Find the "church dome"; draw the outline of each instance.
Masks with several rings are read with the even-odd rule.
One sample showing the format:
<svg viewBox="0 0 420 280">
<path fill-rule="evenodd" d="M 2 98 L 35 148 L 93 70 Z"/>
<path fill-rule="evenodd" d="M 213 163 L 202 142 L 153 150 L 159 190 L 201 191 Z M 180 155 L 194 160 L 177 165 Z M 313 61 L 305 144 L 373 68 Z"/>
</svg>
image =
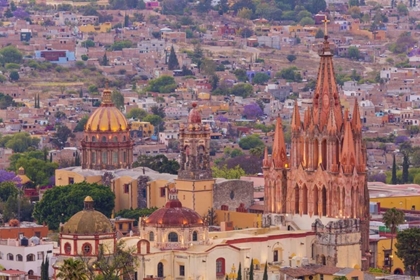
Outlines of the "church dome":
<svg viewBox="0 0 420 280">
<path fill-rule="evenodd" d="M 173 189 L 169 191 L 169 200 L 166 204 L 164 208 L 159 209 L 152 213 L 144 222 L 146 226 L 171 227 L 189 227 L 204 226 L 203 220 L 199 214 L 193 210 L 182 206 L 182 203 L 178 200 L 177 195 L 177 191 Z"/>
<path fill-rule="evenodd" d="M 61 234 L 69 234 L 88 235 L 106 233 L 112 233 L 113 229 L 112 225 L 110 221 L 106 216 L 99 212 L 94 210 L 93 205 L 93 199 L 89 196 L 87 196 L 84 201 L 84 210 L 80 211 L 71 217 L 64 225 L 61 230 Z"/>
<path fill-rule="evenodd" d="M 128 123 L 125 117 L 121 111 L 116 108 L 112 102 L 111 97 L 111 92 L 108 88 L 103 91 L 103 100 L 101 106 L 95 110 L 88 120 L 85 127 L 85 131 L 96 132 L 112 132 L 125 131 L 129 129 Z"/>
<path fill-rule="evenodd" d="M 199 111 L 200 110 L 196 108 L 198 104 L 194 103 L 193 102 L 192 107 L 193 107 L 190 112 L 188 118 L 188 123 L 192 123 L 192 124 L 196 123 L 200 124 L 201 122 L 201 115 Z"/>
</svg>

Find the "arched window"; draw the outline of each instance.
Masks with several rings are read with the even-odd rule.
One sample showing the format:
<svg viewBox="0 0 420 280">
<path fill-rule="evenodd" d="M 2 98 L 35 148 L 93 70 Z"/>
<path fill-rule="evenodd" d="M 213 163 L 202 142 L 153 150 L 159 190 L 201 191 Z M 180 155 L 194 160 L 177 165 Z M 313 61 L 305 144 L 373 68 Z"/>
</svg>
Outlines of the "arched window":
<svg viewBox="0 0 420 280">
<path fill-rule="evenodd" d="M 85 255 L 90 255 L 92 252 L 92 248 L 91 244 L 87 243 L 86 243 L 84 244 L 83 244 L 82 248 L 83 252 L 81 252 Z"/>
<path fill-rule="evenodd" d="M 192 241 L 197 241 L 198 239 L 198 235 L 197 231 L 194 231 L 192 234 Z"/>
<path fill-rule="evenodd" d="M 22 262 L 23 260 L 23 256 L 21 254 L 17 254 L 16 257 L 16 261 L 18 261 Z"/>
<path fill-rule="evenodd" d="M 101 141 L 104 142 L 106 142 L 106 137 L 104 136 L 103 135 Z"/>
<path fill-rule="evenodd" d="M 29 262 L 35 261 L 35 255 L 33 254 L 28 254 L 26 257 L 26 261 Z"/>
<path fill-rule="evenodd" d="M 9 253 L 7 255 L 7 260 L 9 260 L 13 261 L 14 259 L 14 258 L 13 254 Z"/>
<path fill-rule="evenodd" d="M 168 242 L 178 242 L 178 234 L 175 232 L 170 232 L 168 235 Z"/>
<path fill-rule="evenodd" d="M 92 164 L 96 164 L 96 153 L 94 150 L 91 155 L 91 160 Z"/>
<path fill-rule="evenodd" d="M 216 261 L 216 276 L 218 277 L 225 276 L 225 259 L 223 258 L 218 258 Z"/>
<path fill-rule="evenodd" d="M 326 265 L 326 258 L 323 254 L 321 257 L 321 263 L 322 265 Z"/>
<path fill-rule="evenodd" d="M 96 137 L 94 136 L 92 136 L 92 142 L 96 142 Z"/>
<path fill-rule="evenodd" d="M 157 268 L 157 272 L 158 270 L 157 275 L 159 277 L 164 277 L 164 266 L 162 262 L 159 262 Z"/>
<path fill-rule="evenodd" d="M 66 244 L 65 242 L 64 249 L 65 254 L 70 254 L 71 252 L 71 244 L 67 242 Z"/>
<path fill-rule="evenodd" d="M 154 233 L 155 232 L 151 231 L 149 233 L 149 241 L 154 241 Z"/>
<path fill-rule="evenodd" d="M 123 136 L 123 141 L 126 141 L 126 136 Z"/>
<path fill-rule="evenodd" d="M 33 276 L 34 274 L 33 270 L 29 270 L 28 273 L 28 275 Z"/>
<path fill-rule="evenodd" d="M 113 142 L 118 142 L 118 139 L 115 135 L 113 138 Z"/>
</svg>

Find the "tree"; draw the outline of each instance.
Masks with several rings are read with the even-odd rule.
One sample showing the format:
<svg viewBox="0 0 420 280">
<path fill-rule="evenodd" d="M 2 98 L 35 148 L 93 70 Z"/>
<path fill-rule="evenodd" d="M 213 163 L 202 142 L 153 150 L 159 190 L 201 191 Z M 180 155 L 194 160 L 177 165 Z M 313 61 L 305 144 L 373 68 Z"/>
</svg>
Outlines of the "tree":
<svg viewBox="0 0 420 280">
<path fill-rule="evenodd" d="M 281 78 L 290 81 L 300 82 L 303 79 L 298 71 L 298 68 L 294 66 L 290 66 L 292 67 L 284 68 L 279 72 L 276 73 L 276 77 L 279 78 Z"/>
<path fill-rule="evenodd" d="M 41 201 L 36 204 L 33 214 L 34 218 L 40 223 L 46 223 L 50 229 L 54 230 L 58 229 L 59 224 L 65 222 L 78 212 L 84 209 L 84 200 L 86 196 L 91 196 L 95 202 L 95 209 L 109 218 L 115 205 L 115 196 L 111 189 L 103 185 L 93 184 L 83 182 L 79 183 L 57 187 L 47 190 L 44 194 Z M 64 200 L 67 203 L 63 203 Z"/>
<path fill-rule="evenodd" d="M 10 45 L 10 46 L 5 47 L 0 50 L 0 60 L 3 65 L 4 65 L 7 63 L 14 63 L 21 64 L 22 62 L 23 56 L 21 52 L 14 46 Z"/>
<path fill-rule="evenodd" d="M 0 136 L 0 145 L 1 147 L 5 147 L 13 150 L 14 153 L 21 153 L 26 151 L 31 148 L 35 148 L 34 149 L 38 148 L 38 143 L 39 145 L 40 139 L 38 138 L 32 138 L 29 133 L 23 132 L 19 132 L 12 135 Z"/>
<path fill-rule="evenodd" d="M 243 115 L 245 117 L 248 119 L 254 119 L 258 117 L 263 115 L 263 112 L 260 107 L 257 103 L 251 103 L 249 104 L 244 106 Z"/>
<path fill-rule="evenodd" d="M 102 59 L 101 64 L 103 66 L 107 66 L 109 65 L 109 61 L 107 57 L 107 54 L 105 53 Z"/>
<path fill-rule="evenodd" d="M 230 92 L 232 94 L 236 96 L 243 96 L 241 97 L 246 98 L 248 97 L 253 93 L 253 89 L 252 85 L 245 83 L 241 83 L 233 86 Z"/>
<path fill-rule="evenodd" d="M 89 39 L 90 40 L 83 41 L 81 44 L 82 47 L 88 48 L 95 47 L 95 43 L 94 41 Z"/>
<path fill-rule="evenodd" d="M 318 29 L 316 33 L 315 38 L 319 39 L 320 38 L 324 38 L 324 31 L 322 29 Z"/>
<path fill-rule="evenodd" d="M 153 212 L 157 210 L 156 206 L 151 208 L 131 209 L 124 209 L 116 213 L 115 216 L 125 218 L 132 219 L 136 220 L 134 222 L 134 224 L 136 227 L 139 220 L 140 217 L 145 217 L 150 216 Z"/>
<path fill-rule="evenodd" d="M 404 265 L 408 271 L 411 276 L 417 276 L 420 269 L 420 251 L 418 245 L 420 242 L 420 228 L 415 227 L 413 228 L 409 228 L 405 230 L 398 232 L 397 237 L 396 235 L 397 240 L 396 245 L 396 255 L 403 260 Z"/>
<path fill-rule="evenodd" d="M 69 259 L 65 259 L 61 267 L 58 268 L 57 278 L 62 279 L 82 280 L 86 280 L 87 278 L 86 269 L 85 265 L 83 261 L 79 259 L 67 258 Z"/>
<path fill-rule="evenodd" d="M 405 222 L 405 218 L 404 213 L 403 211 L 399 210 L 394 207 L 395 208 L 388 209 L 384 214 L 382 219 L 386 227 L 390 229 L 391 237 L 391 246 L 390 244 L 391 250 L 391 256 L 393 253 L 393 239 L 397 229 L 398 225 L 399 225 Z M 392 274 L 392 263 L 391 261 L 389 269 Z"/>
<path fill-rule="evenodd" d="M 244 170 L 245 174 L 252 174 L 254 175 L 261 172 L 263 170 L 261 169 L 262 163 L 262 158 L 247 155 L 243 155 L 241 156 L 235 156 L 237 157 L 227 159 L 224 163 L 225 164 L 226 164 L 228 169 L 230 168 L 234 168 L 237 166 Z"/>
<path fill-rule="evenodd" d="M 218 86 L 220 78 L 219 80 L 219 77 L 215 74 L 214 74 L 209 77 L 209 81 L 212 87 L 212 91 L 216 90 Z"/>
<path fill-rule="evenodd" d="M 326 2 L 325 0 L 313 0 L 312 2 L 311 0 L 311 4 L 308 8 L 308 9 L 312 14 L 316 14 L 320 12 L 325 11 L 326 7 L 327 7 Z"/>
<path fill-rule="evenodd" d="M 207 221 L 208 225 L 212 225 L 211 226 L 216 224 L 217 217 L 216 210 L 215 212 L 214 208 L 209 208 L 211 209 L 208 209 L 207 215 L 205 215 L 204 219 Z"/>
<path fill-rule="evenodd" d="M 78 122 L 76 126 L 73 131 L 74 132 L 80 132 L 84 131 L 85 126 L 89 118 L 89 117 L 90 116 L 86 115 L 82 117 Z"/>
<path fill-rule="evenodd" d="M 242 280 L 242 274 L 241 263 L 239 263 L 238 272 L 237 276 L 237 280 Z"/>
<path fill-rule="evenodd" d="M 263 146 L 264 144 L 257 134 L 253 134 L 253 135 L 246 136 L 240 139 L 239 144 L 239 145 L 242 149 L 247 150 L 254 148 L 258 146 Z"/>
<path fill-rule="evenodd" d="M 65 145 L 66 144 L 69 137 L 73 139 L 74 135 L 72 132 L 68 127 L 64 125 L 59 125 L 61 126 L 58 126 L 53 138 L 52 139 L 52 143 L 60 149 L 62 149 Z"/>
<path fill-rule="evenodd" d="M 162 118 L 160 116 L 152 114 L 150 114 L 145 117 L 144 117 L 142 121 L 151 123 L 157 130 L 157 128 L 161 131 L 163 131 L 164 122 Z"/>
<path fill-rule="evenodd" d="M 315 23 L 315 21 L 310 17 L 305 17 L 301 19 L 299 23 L 302 26 L 310 25 L 314 25 Z"/>
<path fill-rule="evenodd" d="M 18 72 L 16 71 L 11 71 L 9 76 L 11 81 L 18 81 L 20 77 Z"/>
<path fill-rule="evenodd" d="M 162 173 L 177 174 L 180 167 L 178 162 L 175 160 L 170 160 L 164 155 L 150 156 L 142 155 L 137 158 L 137 160 L 133 163 L 133 167 L 147 167 L 151 169 L 160 173 Z"/>
<path fill-rule="evenodd" d="M 95 280 L 110 280 L 127 279 L 131 279 L 137 265 L 137 257 L 134 255 L 137 248 L 133 247 L 128 247 L 124 241 L 120 240 L 116 244 L 113 254 L 106 254 L 113 249 L 111 248 L 106 248 L 107 244 L 98 247 L 98 255 L 96 259 L 92 262 L 90 257 L 82 258 L 88 271 L 87 274 L 91 277 L 95 277 Z M 100 271 L 100 275 L 96 276 L 98 271 Z"/>
<path fill-rule="evenodd" d="M 207 59 L 206 58 L 201 61 L 200 70 L 202 72 L 207 75 L 212 75 L 215 73 L 216 69 L 216 64 L 213 60 Z"/>
<path fill-rule="evenodd" d="M 241 9 L 240 9 L 237 14 L 238 17 L 244 19 L 251 19 L 253 12 L 251 9 L 245 7 Z"/>
<path fill-rule="evenodd" d="M 395 155 L 394 153 L 393 156 L 392 171 L 392 175 L 391 184 L 396 185 L 397 183 L 397 169 Z"/>
<path fill-rule="evenodd" d="M 173 77 L 165 75 L 163 75 L 159 77 L 159 78 L 151 80 L 146 88 L 147 92 L 148 91 L 163 93 L 168 93 L 172 92 L 176 89 L 177 85 Z"/>
<path fill-rule="evenodd" d="M 115 90 L 114 90 L 111 95 L 111 99 L 114 105 L 120 110 L 122 110 L 123 109 L 125 104 L 124 101 L 124 96 L 119 91 Z"/>
<path fill-rule="evenodd" d="M 247 75 L 245 70 L 239 68 L 234 71 L 234 73 L 235 75 L 238 80 L 238 81 L 242 82 L 246 82 L 248 79 Z"/>
<path fill-rule="evenodd" d="M 16 188 L 16 183 L 12 181 L 3 181 L 5 182 L 0 183 L 0 201 L 5 202 L 7 201 L 9 197 L 14 197 L 18 195 L 19 191 L 17 187 Z M 6 172 L 8 171 L 3 170 L 2 171 Z M 15 173 L 11 172 L 9 173 L 13 173 L 13 174 Z"/>
<path fill-rule="evenodd" d="M 151 109 L 151 113 L 160 117 L 160 118 L 164 119 L 166 115 L 165 112 L 165 107 L 163 106 L 152 106 Z"/>
<path fill-rule="evenodd" d="M 404 184 L 409 182 L 409 158 L 406 152 L 404 152 L 403 155 L 402 173 L 402 183 Z"/>
<path fill-rule="evenodd" d="M 359 49 L 355 46 L 350 46 L 347 53 L 349 58 L 352 59 L 357 59 L 355 60 L 359 59 L 360 55 L 360 53 Z"/>
<path fill-rule="evenodd" d="M 173 46 L 171 46 L 170 55 L 169 54 L 168 65 L 168 69 L 170 70 L 174 70 L 179 69 L 179 63 Z"/>
<path fill-rule="evenodd" d="M 292 54 L 288 54 L 290 55 L 287 55 L 287 59 L 290 63 L 294 62 L 297 58 L 296 55 Z"/>
<path fill-rule="evenodd" d="M 147 116 L 147 112 L 145 110 L 138 108 L 132 108 L 127 114 L 127 118 L 130 119 L 136 119 L 141 121 L 142 120 Z"/>
<path fill-rule="evenodd" d="M 227 166 L 225 164 L 224 166 L 220 168 L 216 166 L 211 167 L 214 179 L 215 178 L 235 179 L 239 179 L 240 177 L 245 175 L 245 171 L 241 168 L 238 166 L 237 166 L 233 168 L 227 168 Z"/>
<path fill-rule="evenodd" d="M 350 0 L 349 3 L 349 5 L 350 7 L 355 6 L 359 6 L 360 5 L 359 0 Z"/>
<path fill-rule="evenodd" d="M 267 83 L 270 77 L 269 76 L 269 75 L 263 72 L 259 72 L 255 74 L 253 79 L 252 80 L 253 83 L 262 85 L 263 84 Z"/>
<path fill-rule="evenodd" d="M 268 266 L 267 261 L 264 268 L 264 270 L 262 280 L 268 280 L 268 271 L 267 270 Z"/>
<path fill-rule="evenodd" d="M 17 105 L 16 103 L 10 95 L 5 95 L 7 94 L 0 93 L 0 109 L 6 109 L 11 106 L 15 106 Z"/>
<path fill-rule="evenodd" d="M 400 4 L 399 2 L 397 6 L 397 10 L 399 14 L 400 15 L 404 16 L 408 15 L 408 9 L 406 5 L 404 3 L 400 2 Z"/>
<path fill-rule="evenodd" d="M 32 214 L 34 205 L 29 201 L 29 198 L 25 197 L 20 194 L 18 195 L 10 196 L 7 200 L 5 204 L 3 206 L 3 218 L 6 222 L 7 221 L 11 219 L 17 219 L 20 221 L 32 221 Z"/>
</svg>

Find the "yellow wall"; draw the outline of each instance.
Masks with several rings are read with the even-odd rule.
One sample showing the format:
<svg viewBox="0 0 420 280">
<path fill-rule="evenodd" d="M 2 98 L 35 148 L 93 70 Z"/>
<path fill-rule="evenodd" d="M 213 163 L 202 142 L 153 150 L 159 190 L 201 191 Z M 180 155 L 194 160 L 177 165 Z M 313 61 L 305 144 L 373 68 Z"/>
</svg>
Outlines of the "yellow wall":
<svg viewBox="0 0 420 280">
<path fill-rule="evenodd" d="M 105 33 L 109 31 L 112 27 L 110 22 L 105 22 L 107 23 L 103 23 L 97 26 L 91 24 L 80 26 L 78 27 L 80 32 L 87 33 L 92 32 L 101 33 Z"/>
<path fill-rule="evenodd" d="M 199 214 L 203 216 L 207 214 L 209 209 L 211 209 L 213 205 L 213 190 L 214 180 L 193 181 L 185 180 L 181 180 L 177 179 L 175 185 L 178 192 L 178 199 L 180 200 L 184 207 L 190 208 L 194 210 Z"/>
<path fill-rule="evenodd" d="M 390 268 L 384 266 L 384 261 L 385 257 L 384 252 L 384 248 L 389 250 L 391 245 L 391 239 L 389 238 L 387 239 L 383 239 L 378 241 L 377 246 L 377 258 L 376 256 L 377 264 L 377 268 L 388 270 Z M 399 268 L 400 269 L 404 272 L 404 265 L 401 259 L 397 257 L 396 253 L 396 248 L 395 246 L 396 240 L 394 237 L 393 244 L 393 254 L 392 270 L 394 271 Z"/>
<path fill-rule="evenodd" d="M 171 183 L 166 180 L 155 180 L 148 183 L 148 188 L 147 193 L 148 197 L 147 200 L 147 204 L 148 208 L 157 207 L 157 208 L 161 208 L 166 204 L 168 193 L 168 189 L 165 187 L 170 187 L 174 184 L 172 183 Z M 165 196 L 161 196 L 161 188 L 166 188 L 165 192 Z"/>
<path fill-rule="evenodd" d="M 218 112 L 219 111 L 229 111 L 229 104 L 225 103 L 218 105 L 200 105 L 199 108 L 201 110 L 209 109 L 214 113 Z"/>
<path fill-rule="evenodd" d="M 400 209 L 411 210 L 412 206 L 414 205 L 416 210 L 420 210 L 420 196 L 416 196 L 412 195 L 414 196 L 410 196 L 388 197 L 383 197 L 371 198 L 370 201 L 375 202 L 379 202 L 381 207 L 388 208 L 392 208 L 394 207 Z"/>
<path fill-rule="evenodd" d="M 114 211 L 117 212 L 124 209 L 129 209 L 131 208 L 136 209 L 138 205 L 137 204 L 137 197 L 138 193 L 137 189 L 137 181 L 132 179 L 132 178 L 127 176 L 123 176 L 115 179 L 112 183 L 112 188 L 115 195 L 115 206 Z M 125 193 L 125 184 L 129 185 L 128 189 L 128 193 Z"/>
<path fill-rule="evenodd" d="M 73 178 L 74 179 L 74 183 L 80 183 L 85 181 L 85 177 L 77 173 L 71 171 L 65 170 L 56 169 L 55 174 L 55 185 L 58 186 L 64 186 L 69 185 L 69 178 Z M 100 175 L 99 178 L 100 180 Z"/>
<path fill-rule="evenodd" d="M 143 136 L 145 137 L 149 137 L 154 134 L 154 126 L 148 122 L 143 122 L 135 121 L 131 123 L 131 128 L 132 130 L 136 130 L 143 131 Z"/>
<path fill-rule="evenodd" d="M 220 225 L 220 222 L 225 222 L 229 221 L 233 222 L 233 226 L 239 228 L 256 228 L 261 227 L 262 223 L 262 216 L 261 214 L 253 213 L 247 213 L 231 211 L 217 210 L 216 211 L 216 223 Z"/>
</svg>

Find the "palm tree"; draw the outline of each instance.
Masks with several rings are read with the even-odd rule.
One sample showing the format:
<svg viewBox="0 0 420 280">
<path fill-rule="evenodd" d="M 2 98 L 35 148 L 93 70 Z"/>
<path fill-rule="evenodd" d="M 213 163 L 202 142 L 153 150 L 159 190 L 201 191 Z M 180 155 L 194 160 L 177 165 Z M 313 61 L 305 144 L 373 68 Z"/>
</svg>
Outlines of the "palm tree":
<svg viewBox="0 0 420 280">
<path fill-rule="evenodd" d="M 65 259 L 63 265 L 58 269 L 57 278 L 61 279 L 72 280 L 86 280 L 86 271 L 85 264 L 81 260 L 69 258 L 71 259 Z"/>
<path fill-rule="evenodd" d="M 405 219 L 404 212 L 394 207 L 395 208 L 388 209 L 383 215 L 382 221 L 383 221 L 386 227 L 390 229 L 391 237 L 391 247 L 390 245 L 391 251 L 391 259 L 389 263 L 390 274 L 391 272 L 392 274 L 392 266 L 393 246 L 393 239 L 396 232 L 397 226 L 405 222 Z"/>
</svg>

